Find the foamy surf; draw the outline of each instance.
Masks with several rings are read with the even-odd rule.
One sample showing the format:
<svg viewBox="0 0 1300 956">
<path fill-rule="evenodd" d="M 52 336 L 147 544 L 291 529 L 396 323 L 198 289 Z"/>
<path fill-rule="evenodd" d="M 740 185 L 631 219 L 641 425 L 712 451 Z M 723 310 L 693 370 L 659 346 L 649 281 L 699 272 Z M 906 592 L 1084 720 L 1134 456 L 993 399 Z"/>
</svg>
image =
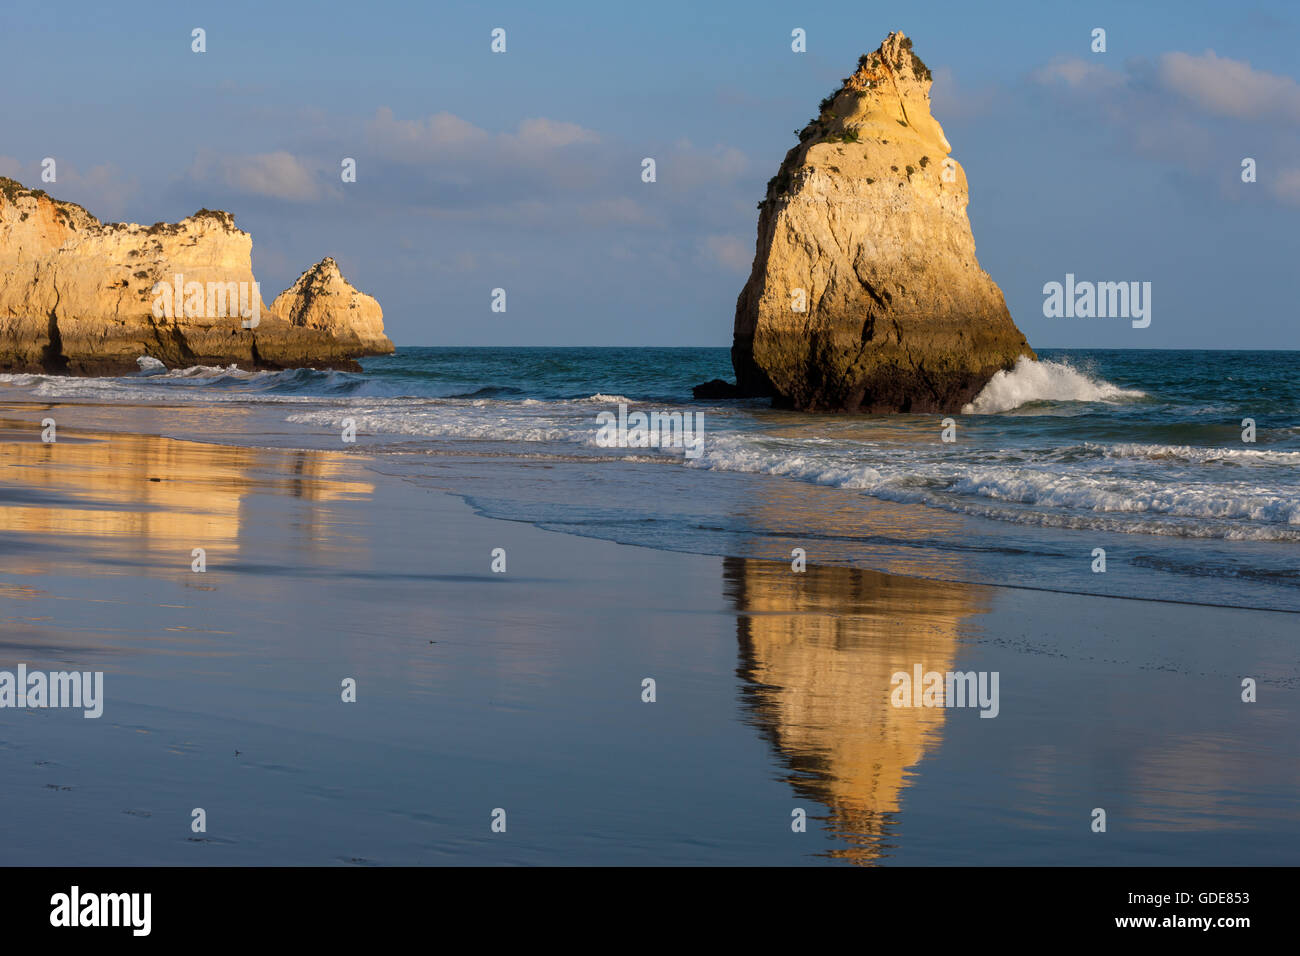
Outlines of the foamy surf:
<svg viewBox="0 0 1300 956">
<path fill-rule="evenodd" d="M 964 461 L 941 451 L 928 451 L 916 446 L 882 444 L 853 451 L 844 448 L 821 450 L 805 441 L 789 440 L 777 443 L 740 435 L 712 436 L 704 456 L 687 466 L 709 470 L 773 475 L 854 491 L 880 499 L 1024 525 L 1225 540 L 1300 541 L 1300 502 L 1286 489 L 1271 490 L 1255 481 L 1196 481 L 1181 485 L 1160 480 L 1161 472 L 1146 470 L 1129 474 L 1063 465 L 1052 452 L 988 451 L 977 461 Z M 1099 458 L 1111 458 L 1111 447 L 1098 447 Z"/>
<path fill-rule="evenodd" d="M 1022 356 L 1011 371 L 998 371 L 973 401 L 963 407 L 962 414 L 996 414 L 1016 409 L 1033 402 L 1118 402 L 1145 398 L 1145 393 L 1139 390 L 1124 389 L 1106 381 L 1093 378 L 1065 363 L 1043 360 L 1035 361 Z"/>
</svg>

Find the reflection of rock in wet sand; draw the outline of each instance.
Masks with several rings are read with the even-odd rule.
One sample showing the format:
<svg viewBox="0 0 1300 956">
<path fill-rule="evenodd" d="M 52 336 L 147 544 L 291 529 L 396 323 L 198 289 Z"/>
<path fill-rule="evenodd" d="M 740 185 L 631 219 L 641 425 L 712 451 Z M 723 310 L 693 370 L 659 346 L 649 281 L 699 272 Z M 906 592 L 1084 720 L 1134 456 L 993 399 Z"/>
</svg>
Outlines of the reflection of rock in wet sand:
<svg viewBox="0 0 1300 956">
<path fill-rule="evenodd" d="M 827 805 L 832 827 L 850 846 L 832 853 L 858 863 L 873 862 L 887 845 L 908 772 L 937 744 L 945 716 L 944 708 L 895 708 L 890 705 L 891 675 L 920 663 L 924 669 L 945 672 L 954 668 L 961 619 L 984 610 L 979 589 L 964 585 L 932 582 L 862 570 L 810 566 L 805 573 L 794 573 L 788 564 L 729 558 L 724 561 L 725 590 L 737 609 L 741 674 L 754 719 L 791 770 L 790 782 L 798 794 Z"/>
<path fill-rule="evenodd" d="M 41 443 L 39 429 L 24 423 L 1 434 L 4 467 L 0 467 L 0 520 L 7 532 L 32 535 L 43 541 L 77 538 L 77 549 L 101 552 L 109 559 L 147 555 L 149 560 L 189 567 L 191 548 L 204 547 L 210 558 L 239 552 L 241 534 L 253 520 L 247 513 L 249 495 L 259 491 L 325 502 L 372 493 L 370 483 L 343 480 L 355 467 L 345 457 L 321 453 L 226 447 L 127 434 L 88 438 L 61 428 L 56 444 Z M 319 508 L 308 515 L 323 522 L 329 516 Z"/>
</svg>

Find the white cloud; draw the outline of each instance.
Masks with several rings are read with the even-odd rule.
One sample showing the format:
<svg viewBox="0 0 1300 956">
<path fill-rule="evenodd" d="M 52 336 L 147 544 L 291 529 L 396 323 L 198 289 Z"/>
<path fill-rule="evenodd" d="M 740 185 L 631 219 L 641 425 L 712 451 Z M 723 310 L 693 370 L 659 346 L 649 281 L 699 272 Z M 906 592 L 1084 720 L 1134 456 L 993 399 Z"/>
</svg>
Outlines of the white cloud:
<svg viewBox="0 0 1300 956">
<path fill-rule="evenodd" d="M 1200 55 L 1169 51 L 1153 61 L 1137 59 L 1127 61 L 1122 72 L 1079 58 L 1060 58 L 1031 74 L 1031 79 L 1095 114 L 1121 134 L 1121 141 L 1139 154 L 1181 167 L 1194 175 L 1214 180 L 1228 173 L 1235 181 L 1241 156 L 1295 155 L 1300 127 L 1300 85 L 1292 77 L 1256 70 L 1245 62 L 1223 58 L 1209 51 Z M 1300 205 L 1300 170 L 1281 170 L 1270 176 L 1261 168 L 1261 192 L 1289 204 Z M 1244 131 L 1224 120 L 1251 124 Z"/>
<path fill-rule="evenodd" d="M 1058 57 L 1029 75 L 1032 81 L 1044 85 L 1062 83 L 1074 90 L 1085 89 L 1108 89 L 1123 85 L 1125 79 L 1121 74 L 1106 67 L 1099 63 L 1074 57 Z"/>
<path fill-rule="evenodd" d="M 217 183 L 240 193 L 298 202 L 314 200 L 320 197 L 323 191 L 317 179 L 301 160 L 285 151 L 254 155 L 232 156 L 204 150 L 197 156 L 189 171 L 190 178 L 199 182 Z"/>
<path fill-rule="evenodd" d="M 523 120 L 517 133 L 504 137 L 525 148 L 548 149 L 561 148 L 578 144 L 593 144 L 600 141 L 599 134 L 573 123 L 556 121 L 543 118 Z"/>
<path fill-rule="evenodd" d="M 390 108 L 379 108 L 367 127 L 368 140 L 396 161 L 421 162 L 485 142 L 491 137 L 486 131 L 446 111 L 422 119 L 398 120 Z"/>
<path fill-rule="evenodd" d="M 1291 122 L 1300 122 L 1300 85 L 1292 77 L 1256 70 L 1247 62 L 1218 57 L 1212 50 L 1198 56 L 1180 52 L 1165 53 L 1159 60 L 1159 78 L 1165 88 L 1180 95 L 1209 113 L 1241 119 L 1250 119 L 1275 117 Z"/>
<path fill-rule="evenodd" d="M 366 156 L 372 202 L 378 186 L 388 198 L 400 196 L 404 205 L 418 205 L 437 218 L 471 222 L 508 224 L 516 228 L 563 228 L 572 227 L 657 229 L 724 218 L 720 208 L 735 205 L 735 190 L 752 165 L 742 150 L 723 144 L 702 148 L 685 139 L 667 143 L 614 141 L 582 125 L 555 119 L 534 117 L 520 121 L 515 128 L 495 133 L 447 112 L 414 119 L 401 119 L 384 107 L 367 120 L 360 155 Z M 643 156 L 656 158 L 658 179 L 652 185 L 641 181 Z M 720 224 L 704 227 L 710 231 L 726 228 Z M 752 210 L 752 199 L 739 204 Z"/>
<path fill-rule="evenodd" d="M 515 132 L 492 133 L 453 114 L 444 111 L 422 119 L 404 120 L 396 118 L 391 109 L 386 107 L 378 110 L 367 126 L 367 135 L 370 142 L 389 158 L 401 162 L 422 162 L 492 152 L 533 152 L 557 150 L 576 145 L 595 144 L 601 140 L 598 134 L 577 124 L 543 118 L 522 120 Z"/>
</svg>

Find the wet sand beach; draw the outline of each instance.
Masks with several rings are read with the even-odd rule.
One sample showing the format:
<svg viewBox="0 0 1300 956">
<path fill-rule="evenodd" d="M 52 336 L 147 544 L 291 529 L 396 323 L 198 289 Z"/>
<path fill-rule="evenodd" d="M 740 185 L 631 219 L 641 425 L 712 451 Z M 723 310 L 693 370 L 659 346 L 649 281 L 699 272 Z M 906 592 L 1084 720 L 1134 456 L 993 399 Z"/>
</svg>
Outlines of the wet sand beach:
<svg viewBox="0 0 1300 956">
<path fill-rule="evenodd" d="M 367 453 L 245 448 L 61 426 L 56 444 L 40 442 L 40 408 L 0 410 L 0 669 L 104 671 L 104 711 L 97 720 L 70 709 L 0 709 L 0 771 L 5 801 L 0 860 L 9 865 L 201 864 L 1291 864 L 1300 849 L 1299 672 L 1293 614 L 971 585 L 813 563 L 797 574 L 788 561 L 675 553 L 567 535 L 479 515 L 460 496 L 381 473 Z M 921 671 L 997 672 L 1000 692 L 996 719 L 974 708 L 893 706 L 891 675 Z M 467 456 L 450 464 L 469 474 L 495 465 Z M 1241 702 L 1242 677 L 1258 681 L 1258 702 Z M 1106 809 L 1107 832 L 1092 832 L 1093 809 Z M 205 549 L 206 571 L 192 571 L 193 548 Z M 191 830 L 193 809 L 205 810 L 206 832 Z M 506 572 L 492 571 L 495 548 L 506 549 Z M 346 678 L 356 680 L 356 703 L 341 700 Z M 497 808 L 505 810 L 506 833 L 490 828 Z M 795 811 L 807 812 L 807 832 L 792 830 Z M 644 679 L 654 679 L 655 701 L 643 701 Z"/>
</svg>

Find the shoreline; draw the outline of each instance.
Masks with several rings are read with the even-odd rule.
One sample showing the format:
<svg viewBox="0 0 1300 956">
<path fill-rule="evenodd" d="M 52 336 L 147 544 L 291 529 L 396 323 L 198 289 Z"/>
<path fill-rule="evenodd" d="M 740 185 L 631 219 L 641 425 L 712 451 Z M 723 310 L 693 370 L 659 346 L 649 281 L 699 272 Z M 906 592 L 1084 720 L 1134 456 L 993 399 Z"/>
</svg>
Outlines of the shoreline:
<svg viewBox="0 0 1300 956">
<path fill-rule="evenodd" d="M 503 520 L 589 539 L 645 547 L 670 553 L 745 558 L 756 557 L 740 548 L 725 551 L 716 547 L 696 550 L 557 527 L 556 523 L 534 518 L 493 512 L 476 504 L 474 492 L 455 486 L 454 482 L 423 481 L 379 466 L 383 461 L 420 464 L 434 458 L 475 469 L 487 463 L 526 468 L 536 463 L 577 464 L 598 463 L 602 466 L 682 468 L 681 462 L 671 459 L 613 458 L 607 459 L 543 452 L 519 452 L 517 442 L 510 451 L 462 450 L 456 448 L 396 450 L 375 439 L 382 453 L 368 452 L 370 445 L 360 442 L 340 452 L 333 437 L 320 432 L 285 431 L 277 435 L 289 440 L 272 444 L 250 441 L 246 433 L 228 433 L 219 439 L 182 436 L 157 431 L 118 430 L 102 424 L 78 426 L 87 435 L 130 435 L 271 452 L 338 454 L 368 460 L 368 472 L 409 481 L 420 487 L 437 488 L 462 500 L 481 517 L 491 520 Z M 944 576 L 898 566 L 897 560 L 883 560 L 876 564 L 809 560 L 808 567 L 851 568 L 909 577 L 919 580 L 1118 600 L 1131 600 L 1183 606 L 1300 614 L 1300 607 L 1259 607 L 1246 594 L 1239 603 L 1162 596 L 1150 593 L 1113 593 L 1080 587 L 1055 587 L 955 573 Z M 796 490 L 854 494 L 879 509 L 949 516 L 954 514 L 919 503 L 905 504 L 848 489 L 806 483 L 781 475 L 762 473 L 691 471 L 702 480 L 711 475 L 724 480 L 739 478 L 757 483 L 791 483 Z M 0 401 L 0 422 L 8 412 L 17 412 L 36 429 L 43 413 L 59 408 L 99 408 L 115 411 L 175 410 L 185 415 L 195 410 L 187 403 L 123 406 L 104 403 L 53 401 L 43 403 Z M 789 555 L 767 554 L 761 559 L 789 564 Z M 1119 534 L 1117 539 L 1143 541 L 1145 534 Z M 956 514 L 957 519 L 968 520 L 973 516 Z M 1046 530 L 1073 532 L 1050 527 Z M 993 528 L 1002 523 L 991 520 Z M 1223 543 L 1206 539 L 1209 544 Z"/>
</svg>

